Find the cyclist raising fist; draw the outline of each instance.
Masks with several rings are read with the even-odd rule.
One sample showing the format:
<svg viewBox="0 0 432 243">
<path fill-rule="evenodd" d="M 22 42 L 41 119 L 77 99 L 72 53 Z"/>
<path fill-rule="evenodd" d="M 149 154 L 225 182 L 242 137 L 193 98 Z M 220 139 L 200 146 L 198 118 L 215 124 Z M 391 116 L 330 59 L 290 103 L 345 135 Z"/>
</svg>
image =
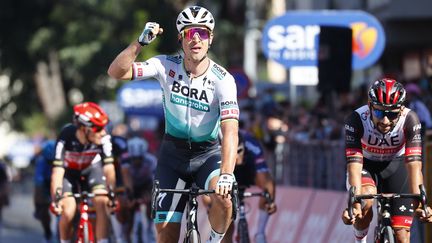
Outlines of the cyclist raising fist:
<svg viewBox="0 0 432 243">
<path fill-rule="evenodd" d="M 220 242 L 231 222 L 232 206 L 229 195 L 234 179 L 233 173 L 235 162 L 238 140 L 238 124 L 239 110 L 237 102 L 236 86 L 233 76 L 222 67 L 209 58 L 207 54 L 213 39 L 213 32 L 215 21 L 211 13 L 207 9 L 197 6 L 192 6 L 185 9 L 178 15 L 176 23 L 179 43 L 183 53 L 177 56 L 161 55 L 151 58 L 144 62 L 135 62 L 137 55 L 161 33 L 159 25 L 152 22 L 146 24 L 142 33 L 138 39 L 132 43 L 116 57 L 109 67 L 108 74 L 115 79 L 130 80 L 139 80 L 154 78 L 159 81 L 163 92 L 165 113 L 165 134 L 160 149 L 155 179 L 159 180 L 161 188 L 181 189 L 189 188 L 192 182 L 196 183 L 199 188 L 214 189 L 217 193 L 211 196 L 214 202 L 210 210 L 209 219 L 212 229 L 209 242 Z M 158 236 L 157 242 L 178 242 L 181 220 L 187 199 L 186 195 L 180 197 L 163 194 L 158 200 L 158 208 L 155 220 Z M 223 140 L 220 148 L 218 140 L 218 133 L 220 129 L 223 134 Z"/>
<path fill-rule="evenodd" d="M 421 125 L 417 116 L 413 111 L 404 106 L 406 92 L 402 84 L 392 79 L 382 79 L 374 82 L 368 92 L 368 104 L 356 109 L 346 120 L 345 127 L 346 161 L 347 159 L 348 186 L 355 186 L 357 190 L 354 194 L 399 193 L 419 193 L 419 185 L 423 184 L 422 165 L 422 148 Z M 392 226 L 395 232 L 398 242 L 409 242 L 414 208 L 418 212 L 421 220 L 431 222 L 432 218 L 419 208 L 416 202 L 410 199 L 395 199 L 392 206 Z M 372 200 L 367 200 L 366 205 L 355 204 L 354 219 L 350 219 L 346 210 L 343 212 L 342 219 L 346 224 L 354 224 L 354 231 L 356 242 L 366 242 L 369 225 L 372 219 Z"/>
</svg>

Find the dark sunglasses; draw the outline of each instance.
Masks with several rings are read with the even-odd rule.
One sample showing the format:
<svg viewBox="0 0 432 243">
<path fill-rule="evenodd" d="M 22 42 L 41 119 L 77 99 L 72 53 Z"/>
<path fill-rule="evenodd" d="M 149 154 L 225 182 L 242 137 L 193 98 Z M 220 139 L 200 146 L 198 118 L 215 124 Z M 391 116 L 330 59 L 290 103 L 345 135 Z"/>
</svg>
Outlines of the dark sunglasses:
<svg viewBox="0 0 432 243">
<path fill-rule="evenodd" d="M 210 35 L 210 31 L 207 29 L 205 28 L 193 27 L 184 30 L 181 32 L 182 38 L 184 38 L 190 41 L 191 40 L 193 39 L 196 34 L 198 34 L 198 36 L 201 40 L 205 40 L 209 39 Z"/>
<path fill-rule="evenodd" d="M 244 150 L 244 148 L 238 148 L 237 153 L 238 154 L 242 153 Z"/>
<path fill-rule="evenodd" d="M 400 113 L 400 111 L 397 111 L 381 110 L 373 108 L 373 114 L 376 118 L 381 119 L 382 119 L 386 116 L 389 120 L 394 120 L 398 118 Z"/>
</svg>

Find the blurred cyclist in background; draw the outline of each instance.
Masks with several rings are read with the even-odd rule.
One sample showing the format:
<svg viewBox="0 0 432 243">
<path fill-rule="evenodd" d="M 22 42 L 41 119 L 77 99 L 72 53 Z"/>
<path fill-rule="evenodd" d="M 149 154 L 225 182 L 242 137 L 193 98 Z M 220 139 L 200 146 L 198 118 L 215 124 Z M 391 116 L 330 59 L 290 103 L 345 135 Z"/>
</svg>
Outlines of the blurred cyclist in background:
<svg viewBox="0 0 432 243">
<path fill-rule="evenodd" d="M 154 224 L 150 218 L 151 200 L 151 194 L 157 161 L 156 157 L 148 152 L 148 144 L 146 140 L 140 137 L 133 137 L 128 139 L 128 163 L 124 166 L 128 168 L 128 176 L 132 182 L 132 207 L 130 211 L 133 216 L 132 229 L 132 243 L 145 242 L 155 242 Z"/>
<path fill-rule="evenodd" d="M 127 223 L 130 217 L 128 208 L 128 195 L 132 186 L 131 185 L 130 179 L 128 176 L 128 171 L 123 165 L 128 158 L 128 150 L 127 139 L 121 136 L 111 134 L 111 142 L 113 147 L 112 152 L 114 160 L 116 188 L 115 189 L 116 196 L 117 206 L 115 214 L 111 214 L 111 223 L 117 243 L 128 242 L 129 238 L 127 232 Z"/>
<path fill-rule="evenodd" d="M 61 214 L 59 225 L 60 238 L 62 243 L 70 242 L 73 232 L 73 227 L 72 222 L 77 210 L 75 198 L 66 196 L 74 192 L 81 186 L 93 193 L 107 193 L 106 186 L 107 182 L 113 189 L 115 185 L 115 173 L 112 154 L 112 144 L 109 136 L 104 129 L 108 122 L 108 116 L 97 104 L 90 102 L 86 102 L 74 106 L 73 124 L 66 125 L 61 131 L 56 143 L 55 158 L 53 165 L 51 181 L 51 197 L 53 201 L 51 205 L 53 211 L 58 214 Z M 108 219 L 107 210 L 108 198 L 103 196 L 97 196 L 92 200 L 96 210 L 96 238 L 98 243 L 108 243 Z M 54 203 L 56 196 L 56 192 L 60 192 L 65 197 L 57 204 Z M 80 180 L 84 177 L 84 181 Z"/>
<path fill-rule="evenodd" d="M 53 238 L 54 229 L 51 228 L 51 217 L 49 209 L 51 201 L 50 190 L 51 176 L 52 168 L 52 164 L 55 158 L 55 140 L 48 140 L 42 144 L 41 149 L 41 153 L 38 154 L 34 160 L 35 161 L 34 182 L 34 193 L 33 197 L 35 210 L 34 217 L 41 222 L 43 228 L 45 241 L 48 242 Z"/>
<path fill-rule="evenodd" d="M 229 226 L 232 220 L 232 204 L 230 198 L 231 189 L 235 179 L 233 175 L 238 141 L 238 122 L 239 112 L 235 80 L 231 74 L 208 57 L 208 51 L 213 39 L 213 32 L 215 21 L 211 13 L 207 9 L 197 6 L 192 6 L 184 9 L 177 17 L 176 25 L 178 32 L 178 41 L 183 51 L 181 55 L 161 55 L 151 58 L 144 62 L 134 62 L 139 53 L 159 35 L 163 32 L 158 23 L 152 22 L 146 23 L 142 34 L 116 57 L 108 69 L 108 73 L 112 78 L 124 80 L 142 80 L 155 77 L 160 83 L 164 95 L 165 127 L 165 135 L 161 144 L 155 178 L 159 180 L 161 188 L 182 189 L 189 188 L 194 181 L 198 187 L 206 189 L 215 189 L 216 193 L 211 195 L 213 203 L 209 214 L 209 220 L 212 227 L 208 242 L 220 242 Z M 169 194 L 159 200 L 155 221 L 158 234 L 157 242 L 178 242 L 182 216 L 187 200 L 187 195 L 182 195 L 180 200 L 173 200 L 175 195 Z M 218 141 L 218 133 L 220 129 L 223 134 L 223 140 L 220 147 Z"/>
<path fill-rule="evenodd" d="M 432 129 L 432 118 L 431 114 L 429 110 L 421 98 L 421 90 L 417 84 L 413 83 L 409 83 L 405 86 L 406 90 L 407 96 L 406 98 L 407 102 L 406 106 L 412 110 L 417 114 L 422 125 L 422 135 L 424 135 L 426 129 Z"/>
<path fill-rule="evenodd" d="M 274 203 L 275 195 L 275 183 L 270 173 L 264 154 L 263 148 L 259 141 L 254 138 L 251 134 L 243 130 L 239 131 L 239 141 L 237 153 L 236 166 L 234 172 L 240 191 L 242 192 L 249 187 L 255 185 L 264 191 L 268 191 L 273 202 L 271 204 L 267 204 L 264 198 L 260 198 L 259 205 L 259 211 L 257 232 L 255 234 L 255 243 L 266 243 L 265 230 L 270 215 L 276 212 L 277 208 L 276 204 Z M 222 242 L 230 243 L 233 242 L 234 224 L 231 224 Z M 207 196 L 203 196 L 203 201 L 207 206 L 211 204 L 211 199 Z"/>
<path fill-rule="evenodd" d="M 404 106 L 406 92 L 402 84 L 392 79 L 382 79 L 374 82 L 368 91 L 368 104 L 359 108 L 347 117 L 345 125 L 345 137 L 347 168 L 348 177 L 347 186 L 356 186 L 355 194 L 398 193 L 420 193 L 418 185 L 423 184 L 422 163 L 422 146 L 421 125 L 416 113 Z M 412 223 L 414 209 L 422 221 L 432 222 L 432 217 L 430 209 L 428 214 L 418 207 L 418 201 L 409 199 L 396 199 L 391 206 L 392 217 L 391 222 L 398 242 L 410 242 L 410 228 Z M 370 223 L 373 217 L 373 200 L 367 200 L 363 206 L 358 203 L 354 204 L 354 218 L 350 220 L 347 210 L 343 211 L 342 219 L 345 224 L 354 224 L 355 241 L 365 243 Z"/>
</svg>

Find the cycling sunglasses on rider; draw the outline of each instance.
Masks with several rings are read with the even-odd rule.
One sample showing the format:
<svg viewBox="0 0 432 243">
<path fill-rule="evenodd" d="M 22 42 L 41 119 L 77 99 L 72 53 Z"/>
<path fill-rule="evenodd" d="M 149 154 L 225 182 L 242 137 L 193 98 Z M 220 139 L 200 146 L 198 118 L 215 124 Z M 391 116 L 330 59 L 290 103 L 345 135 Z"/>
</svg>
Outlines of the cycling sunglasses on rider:
<svg viewBox="0 0 432 243">
<path fill-rule="evenodd" d="M 382 119 L 386 116 L 389 120 L 394 120 L 398 118 L 400 113 L 400 110 L 396 111 L 384 110 L 382 110 L 374 108 L 372 110 L 374 116 L 378 119 Z"/>
<path fill-rule="evenodd" d="M 102 126 L 93 126 L 91 127 L 90 127 L 93 132 L 96 133 L 100 132 L 105 128 Z"/>
<path fill-rule="evenodd" d="M 199 35 L 197 36 L 201 39 L 199 40 L 206 40 L 210 38 L 210 32 L 207 28 L 197 27 L 192 27 L 190 28 L 184 29 L 181 33 L 182 38 L 186 38 L 189 41 L 193 39 L 195 35 Z"/>
</svg>

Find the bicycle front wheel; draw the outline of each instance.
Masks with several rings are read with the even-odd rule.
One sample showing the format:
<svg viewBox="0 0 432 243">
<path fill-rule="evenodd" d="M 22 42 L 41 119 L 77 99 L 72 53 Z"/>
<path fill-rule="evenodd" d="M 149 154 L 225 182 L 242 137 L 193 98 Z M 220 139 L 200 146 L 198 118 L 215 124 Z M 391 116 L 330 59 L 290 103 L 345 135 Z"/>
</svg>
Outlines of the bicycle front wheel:
<svg viewBox="0 0 432 243">
<path fill-rule="evenodd" d="M 246 220 L 242 219 L 240 219 L 238 223 L 238 233 L 237 237 L 239 238 L 239 243 L 250 243 L 249 234 L 248 225 Z"/>
<path fill-rule="evenodd" d="M 383 231 L 381 235 L 382 236 L 381 241 L 383 243 L 395 243 L 394 235 L 393 232 L 393 228 L 392 230 L 391 226 L 386 226 L 383 230 Z"/>
</svg>

